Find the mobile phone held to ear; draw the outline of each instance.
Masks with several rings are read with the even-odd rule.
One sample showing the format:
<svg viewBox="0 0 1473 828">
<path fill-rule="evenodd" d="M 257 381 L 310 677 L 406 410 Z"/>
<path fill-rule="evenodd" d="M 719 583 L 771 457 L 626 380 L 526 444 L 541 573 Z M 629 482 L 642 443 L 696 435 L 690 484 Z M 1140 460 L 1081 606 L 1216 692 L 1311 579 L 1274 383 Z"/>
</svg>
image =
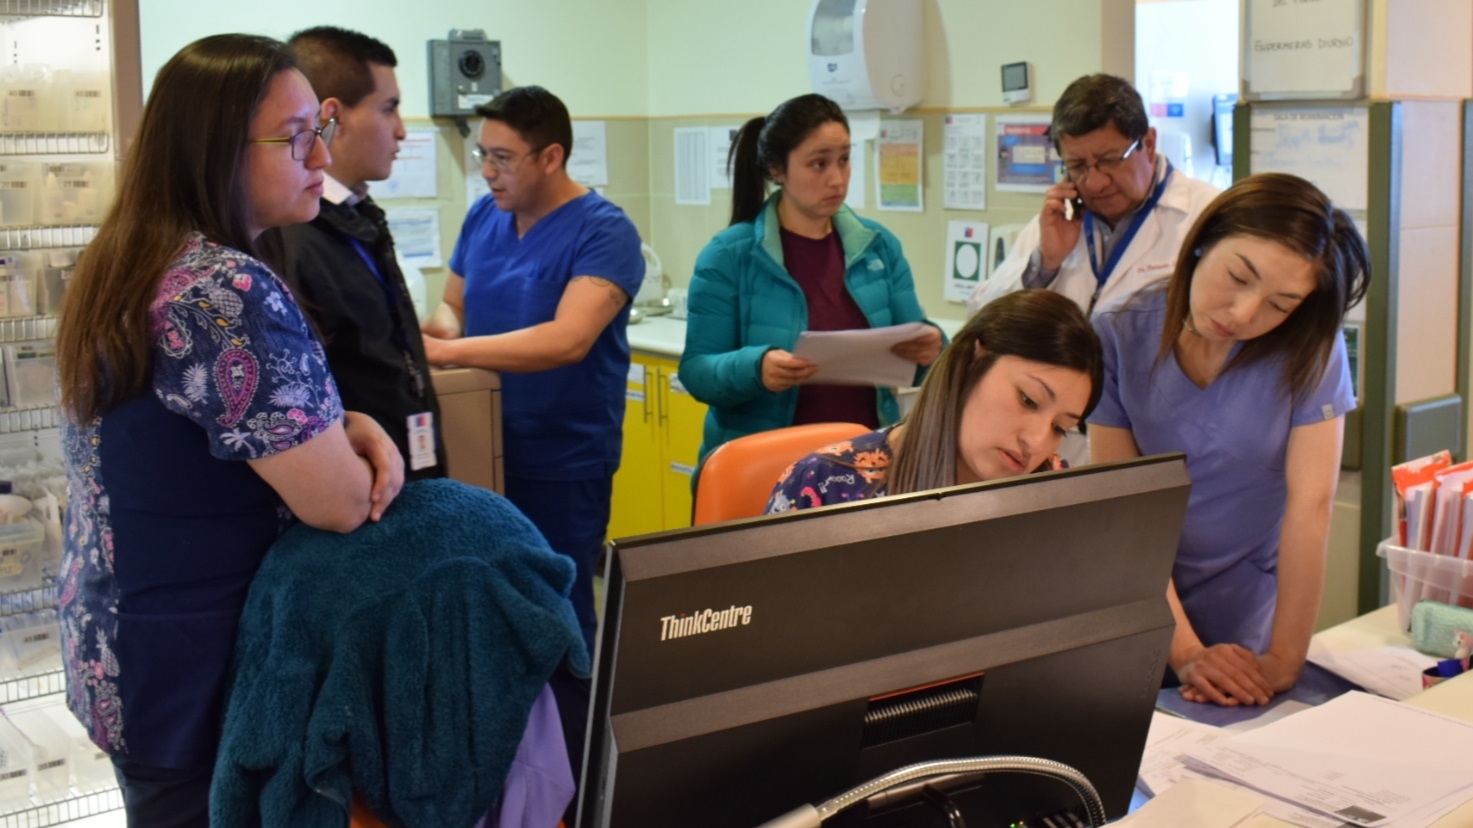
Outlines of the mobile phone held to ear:
<svg viewBox="0 0 1473 828">
<path fill-rule="evenodd" d="M 1082 221 L 1085 208 L 1082 199 L 1077 197 L 1064 199 L 1064 216 L 1066 221 Z"/>
</svg>

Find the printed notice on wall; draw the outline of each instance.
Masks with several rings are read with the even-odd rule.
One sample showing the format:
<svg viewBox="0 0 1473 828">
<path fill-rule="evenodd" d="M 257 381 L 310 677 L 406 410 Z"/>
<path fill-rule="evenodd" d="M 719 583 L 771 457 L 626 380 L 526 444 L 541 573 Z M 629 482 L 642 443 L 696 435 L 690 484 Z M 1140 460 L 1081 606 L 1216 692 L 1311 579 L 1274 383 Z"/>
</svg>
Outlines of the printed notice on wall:
<svg viewBox="0 0 1473 828">
<path fill-rule="evenodd" d="M 710 133 L 708 129 L 703 127 L 676 128 L 674 152 L 676 204 L 693 205 L 709 205 L 711 201 Z"/>
<path fill-rule="evenodd" d="M 567 160 L 567 172 L 572 179 L 587 187 L 607 187 L 608 181 L 606 122 L 599 120 L 576 120 L 572 122 L 573 132 L 573 148 Z"/>
<path fill-rule="evenodd" d="M 1366 210 L 1368 205 L 1369 127 L 1369 110 L 1361 106 L 1284 106 L 1264 105 L 1252 108 L 1250 140 L 1250 173 L 1275 172 L 1292 173 L 1310 181 L 1324 191 L 1338 207 L 1351 211 Z"/>
<path fill-rule="evenodd" d="M 434 198 L 438 197 L 437 178 L 438 167 L 436 144 L 437 130 L 432 128 L 425 129 L 415 128 L 407 131 L 405 139 L 401 142 L 388 179 L 373 183 L 371 188 L 375 198 L 380 200 L 398 198 Z"/>
<path fill-rule="evenodd" d="M 408 263 L 421 268 L 437 268 L 443 266 L 440 241 L 439 208 L 430 207 L 396 208 L 385 209 L 386 217 L 397 251 Z"/>
<path fill-rule="evenodd" d="M 710 127 L 710 142 L 712 153 L 712 173 L 711 186 L 715 189 L 732 189 L 732 178 L 728 162 L 730 151 L 740 127 L 736 126 Z"/>
<path fill-rule="evenodd" d="M 997 173 L 996 186 L 998 190 L 1032 192 L 1044 192 L 1054 184 L 1059 160 L 1048 135 L 1050 115 L 1018 115 L 1014 116 L 998 116 L 996 120 L 997 148 Z"/>
<path fill-rule="evenodd" d="M 944 285 L 944 294 L 946 301 L 964 303 L 981 283 L 987 272 L 985 250 L 988 240 L 988 224 L 980 222 L 958 221 L 949 221 L 946 244 L 946 273 Z"/>
<path fill-rule="evenodd" d="M 987 182 L 987 116 L 983 114 L 954 114 L 944 117 L 944 209 L 985 210 Z"/>
<path fill-rule="evenodd" d="M 923 210 L 922 166 L 923 122 L 918 120 L 883 120 L 876 143 L 878 209 L 918 212 Z"/>
<path fill-rule="evenodd" d="M 1250 0 L 1246 5 L 1245 32 L 1242 40 L 1245 99 L 1336 98 L 1358 98 L 1364 95 L 1365 0 Z"/>
<path fill-rule="evenodd" d="M 862 209 L 866 206 L 867 192 L 866 142 L 851 143 L 850 167 L 851 173 L 848 191 L 844 202 L 853 209 Z"/>
</svg>

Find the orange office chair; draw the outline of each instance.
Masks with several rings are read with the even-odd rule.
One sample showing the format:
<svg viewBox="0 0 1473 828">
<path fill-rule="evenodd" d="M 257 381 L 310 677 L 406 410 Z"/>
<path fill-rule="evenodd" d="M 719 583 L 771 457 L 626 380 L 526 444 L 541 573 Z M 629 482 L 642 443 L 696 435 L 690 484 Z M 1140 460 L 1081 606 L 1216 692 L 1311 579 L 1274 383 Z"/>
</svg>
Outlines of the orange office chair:
<svg viewBox="0 0 1473 828">
<path fill-rule="evenodd" d="M 777 429 L 741 437 L 722 444 L 709 455 L 700 470 L 696 488 L 693 525 L 762 515 L 774 486 L 789 465 L 818 449 L 869 432 L 869 427 L 853 423 L 814 423 Z"/>
</svg>

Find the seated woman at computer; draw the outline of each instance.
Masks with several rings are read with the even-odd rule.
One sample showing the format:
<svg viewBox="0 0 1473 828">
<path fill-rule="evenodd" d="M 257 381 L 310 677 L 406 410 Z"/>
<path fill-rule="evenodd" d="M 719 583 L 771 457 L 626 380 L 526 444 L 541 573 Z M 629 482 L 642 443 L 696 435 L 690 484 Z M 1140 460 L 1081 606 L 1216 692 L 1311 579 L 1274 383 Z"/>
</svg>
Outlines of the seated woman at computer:
<svg viewBox="0 0 1473 828">
<path fill-rule="evenodd" d="M 907 260 L 896 237 L 876 222 L 858 216 L 845 204 L 850 176 L 850 135 L 846 115 L 836 103 L 818 94 L 808 94 L 785 101 L 768 116 L 751 119 L 739 131 L 731 150 L 733 204 L 730 226 L 717 235 L 699 255 L 689 290 L 687 335 L 678 375 L 691 395 L 709 406 L 699 458 L 724 442 L 753 433 L 798 424 L 839 421 L 878 426 L 898 419 L 896 399 L 889 389 L 804 383 L 820 366 L 791 353 L 801 332 L 877 328 L 924 320 Z M 891 349 L 897 355 L 916 364 L 917 383 L 945 344 L 940 329 L 928 326 L 922 334 Z M 768 180 L 779 187 L 770 197 L 766 193 Z"/>
<path fill-rule="evenodd" d="M 1106 383 L 1100 405 L 1088 419 L 1093 460 L 1101 462 L 1167 452 L 1185 452 L 1193 485 L 1168 597 L 1177 621 L 1169 662 L 1187 699 L 1226 705 L 1261 704 L 1295 684 L 1302 668 L 1322 597 L 1328 532 L 1340 461 L 1344 415 L 1356 405 L 1341 328 L 1346 311 L 1364 296 L 1370 276 L 1367 248 L 1348 215 L 1311 184 L 1292 175 L 1266 174 L 1246 179 L 1214 199 L 1189 232 L 1170 281 L 1095 319 L 1104 348 Z"/>
<path fill-rule="evenodd" d="M 1102 359 L 1098 337 L 1075 302 L 1048 290 L 1026 290 L 1009 294 L 987 305 L 965 325 L 925 377 L 914 409 L 904 422 L 824 448 L 798 461 L 785 472 L 769 500 L 767 512 L 778 512 L 1007 477 L 1063 466 L 1056 453 L 1064 434 L 1090 413 L 1099 398 L 1102 381 Z"/>
</svg>

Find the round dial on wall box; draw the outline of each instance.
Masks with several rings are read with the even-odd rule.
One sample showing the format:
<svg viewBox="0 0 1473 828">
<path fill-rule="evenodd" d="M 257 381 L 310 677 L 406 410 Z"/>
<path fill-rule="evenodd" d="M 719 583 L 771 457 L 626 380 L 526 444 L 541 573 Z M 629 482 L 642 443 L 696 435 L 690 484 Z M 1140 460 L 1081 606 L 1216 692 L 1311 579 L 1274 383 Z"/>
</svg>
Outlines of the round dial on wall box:
<svg viewBox="0 0 1473 828">
<path fill-rule="evenodd" d="M 458 62 L 459 69 L 465 77 L 478 78 L 484 73 L 485 63 L 480 53 L 474 50 L 466 50 L 461 56 Z"/>
</svg>

